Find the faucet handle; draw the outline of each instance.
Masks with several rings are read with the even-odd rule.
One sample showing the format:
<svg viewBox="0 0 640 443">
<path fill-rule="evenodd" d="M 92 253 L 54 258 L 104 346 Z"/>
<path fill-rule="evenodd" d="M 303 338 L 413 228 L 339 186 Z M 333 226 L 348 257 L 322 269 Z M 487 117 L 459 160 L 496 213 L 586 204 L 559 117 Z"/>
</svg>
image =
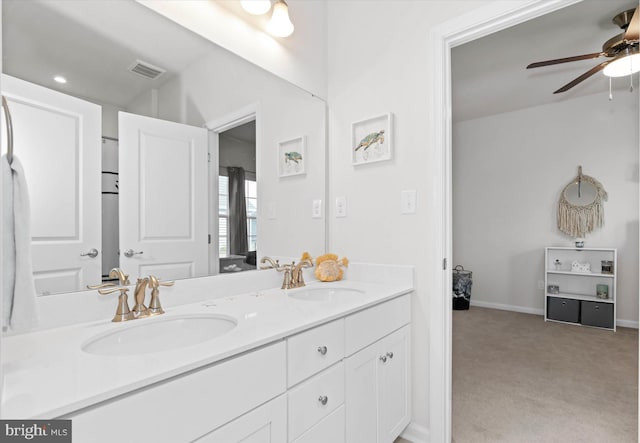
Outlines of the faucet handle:
<svg viewBox="0 0 640 443">
<path fill-rule="evenodd" d="M 112 287 L 117 286 L 113 283 L 109 282 L 105 283 L 104 283 L 93 285 L 87 285 L 86 287 L 89 289 L 101 289 L 109 287 Z"/>
<path fill-rule="evenodd" d="M 173 286 L 175 282 L 173 281 L 160 281 L 156 276 L 151 275 L 148 277 L 149 281 L 149 286 L 152 290 L 150 303 L 148 309 L 150 315 L 159 315 L 165 312 L 162 307 L 160 302 L 159 295 L 159 286 Z"/>
<path fill-rule="evenodd" d="M 261 269 L 273 269 L 280 270 L 280 267 L 279 260 L 274 260 L 267 256 L 264 256 L 260 261 L 261 264 L 268 262 L 269 266 L 261 266 Z"/>
<path fill-rule="evenodd" d="M 120 322 L 135 319 L 134 315 L 131 311 L 128 304 L 128 294 L 127 296 L 128 288 L 126 287 L 109 287 L 107 288 L 103 288 L 98 290 L 99 293 L 105 295 L 120 291 L 120 292 L 117 310 L 111 322 Z"/>
</svg>

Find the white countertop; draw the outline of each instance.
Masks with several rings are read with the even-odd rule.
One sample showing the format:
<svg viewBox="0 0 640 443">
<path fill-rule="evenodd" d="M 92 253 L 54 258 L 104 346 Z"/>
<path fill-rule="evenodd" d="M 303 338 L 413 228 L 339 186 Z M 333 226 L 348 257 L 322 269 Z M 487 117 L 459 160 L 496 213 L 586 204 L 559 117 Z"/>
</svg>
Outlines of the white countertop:
<svg viewBox="0 0 640 443">
<path fill-rule="evenodd" d="M 108 319 L 7 337 L 2 340 L 2 356 L 4 379 L 1 413 L 4 419 L 56 418 L 119 395 L 241 353 L 412 291 L 412 287 L 406 283 L 366 283 L 346 280 L 333 283 L 310 283 L 306 288 L 326 287 L 360 289 L 364 294 L 346 294 L 329 301 L 299 300 L 288 296 L 305 288 L 290 290 L 272 289 L 166 308 L 167 313 L 161 316 L 114 324 Z M 238 325 L 226 334 L 198 344 L 172 350 L 129 356 L 107 356 L 90 354 L 81 350 L 83 344 L 93 337 L 121 328 L 126 328 L 185 314 L 218 314 L 235 318 Z"/>
</svg>

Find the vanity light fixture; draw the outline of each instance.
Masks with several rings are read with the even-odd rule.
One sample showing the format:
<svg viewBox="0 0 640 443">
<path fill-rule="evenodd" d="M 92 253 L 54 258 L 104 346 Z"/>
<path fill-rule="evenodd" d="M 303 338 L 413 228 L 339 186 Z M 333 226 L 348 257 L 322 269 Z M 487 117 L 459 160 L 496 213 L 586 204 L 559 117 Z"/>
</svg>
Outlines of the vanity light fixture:
<svg viewBox="0 0 640 443">
<path fill-rule="evenodd" d="M 261 15 L 266 13 L 270 10 L 271 6 L 271 0 L 241 0 L 240 3 L 244 10 L 249 13 L 255 15 Z"/>
<path fill-rule="evenodd" d="M 56 83 L 66 84 L 67 82 L 66 78 L 62 76 L 59 75 L 54 77 L 54 81 L 58 82 Z"/>
<path fill-rule="evenodd" d="M 272 17 L 267 26 L 268 33 L 280 37 L 286 37 L 292 34 L 294 30 L 294 26 L 289 17 L 287 3 L 283 0 L 276 0 L 273 6 L 273 10 Z"/>
</svg>

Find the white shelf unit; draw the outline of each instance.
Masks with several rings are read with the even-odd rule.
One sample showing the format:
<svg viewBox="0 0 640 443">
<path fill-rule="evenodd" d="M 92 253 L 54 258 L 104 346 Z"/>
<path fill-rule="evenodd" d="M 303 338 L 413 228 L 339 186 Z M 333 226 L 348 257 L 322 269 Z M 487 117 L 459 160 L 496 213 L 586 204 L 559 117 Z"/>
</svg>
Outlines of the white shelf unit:
<svg viewBox="0 0 640 443">
<path fill-rule="evenodd" d="M 617 250 L 612 248 L 545 247 L 545 283 L 544 287 L 545 297 L 545 321 L 552 321 L 564 323 L 598 327 L 616 331 L 616 308 L 617 290 L 616 286 L 617 256 Z M 572 272 L 572 264 L 575 260 L 590 264 L 590 272 Z M 608 285 L 608 298 L 604 299 L 596 297 L 596 291 L 597 285 Z M 613 273 L 602 272 L 602 261 L 613 261 Z M 555 285 L 559 287 L 559 294 L 549 293 L 549 285 Z M 560 266 L 556 267 L 556 260 L 560 261 Z"/>
</svg>

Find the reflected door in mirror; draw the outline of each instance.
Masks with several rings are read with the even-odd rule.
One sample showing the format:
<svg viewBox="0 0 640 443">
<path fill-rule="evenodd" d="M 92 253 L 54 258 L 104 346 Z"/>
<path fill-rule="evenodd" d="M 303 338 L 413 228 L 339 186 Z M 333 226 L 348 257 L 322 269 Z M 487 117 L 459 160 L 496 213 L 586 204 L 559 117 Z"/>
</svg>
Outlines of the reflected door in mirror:
<svg viewBox="0 0 640 443">
<path fill-rule="evenodd" d="M 133 276 L 155 275 L 166 280 L 203 276 L 208 275 L 208 134 L 206 129 L 137 115 L 119 112 L 119 164 L 120 266 L 126 274 Z"/>
<path fill-rule="evenodd" d="M 101 282 L 100 158 L 101 108 L 92 103 L 5 75 L 2 75 L 2 92 L 7 98 L 13 121 L 14 139 L 14 152 L 23 165 L 30 195 L 33 262 L 36 293 L 43 294 L 82 290 L 86 285 Z"/>
</svg>

